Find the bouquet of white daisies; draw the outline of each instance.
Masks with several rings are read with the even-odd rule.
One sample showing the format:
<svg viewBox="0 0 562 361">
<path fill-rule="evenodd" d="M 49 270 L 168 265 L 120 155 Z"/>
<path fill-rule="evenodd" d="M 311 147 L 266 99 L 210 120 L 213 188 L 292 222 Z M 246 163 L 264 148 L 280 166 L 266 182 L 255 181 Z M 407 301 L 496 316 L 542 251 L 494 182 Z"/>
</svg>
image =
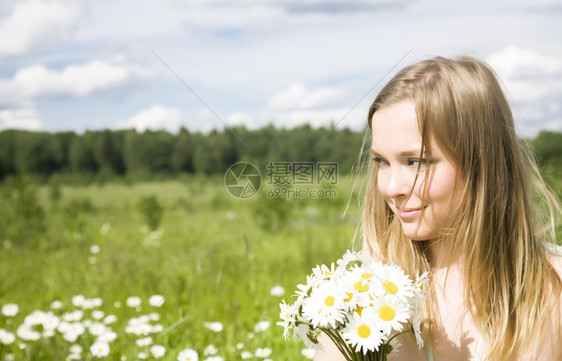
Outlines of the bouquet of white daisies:
<svg viewBox="0 0 562 361">
<path fill-rule="evenodd" d="M 301 339 L 307 347 L 319 349 L 317 337 L 324 332 L 334 343 L 348 361 L 370 360 L 386 360 L 388 354 L 398 347 L 396 337 L 407 332 L 414 332 L 419 348 L 423 346 L 420 328 L 420 308 L 425 297 L 424 286 L 428 279 L 427 273 L 417 277 L 415 281 L 409 278 L 401 268 L 395 265 L 380 263 L 363 253 L 347 252 L 336 264 L 316 266 L 305 284 L 298 285 L 296 293 L 297 301 L 293 304 L 286 304 L 284 300 L 280 305 L 280 317 L 282 321 L 276 324 L 284 327 L 284 338 L 288 338 L 292 329 L 296 340 Z"/>
</svg>

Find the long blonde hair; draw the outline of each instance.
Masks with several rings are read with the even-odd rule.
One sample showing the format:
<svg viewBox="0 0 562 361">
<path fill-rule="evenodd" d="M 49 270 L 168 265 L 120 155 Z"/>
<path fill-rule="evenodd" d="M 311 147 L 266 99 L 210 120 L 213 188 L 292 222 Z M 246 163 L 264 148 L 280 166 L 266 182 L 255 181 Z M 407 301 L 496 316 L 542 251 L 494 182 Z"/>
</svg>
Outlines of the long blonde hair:
<svg viewBox="0 0 562 361">
<path fill-rule="evenodd" d="M 471 57 L 450 59 L 438 57 L 419 62 L 407 67 L 394 76 L 379 93 L 369 111 L 369 127 L 373 115 L 377 110 L 404 100 L 415 103 L 422 143 L 421 155 L 429 146 L 429 139 L 433 139 L 457 167 L 463 190 L 458 208 L 452 215 L 450 226 L 442 231 L 441 239 L 450 257 L 459 257 L 463 266 L 465 303 L 473 318 L 480 327 L 487 344 L 489 359 L 506 360 L 525 351 L 522 346 L 537 345 L 548 330 L 552 330 L 552 310 L 562 288 L 560 280 L 547 258 L 545 242 L 555 242 L 555 220 L 561 209 L 545 185 L 534 162 L 523 148 L 516 134 L 510 108 L 494 72 L 484 63 Z M 408 240 L 402 232 L 400 223 L 377 190 L 377 165 L 369 165 L 363 217 L 362 233 L 365 247 L 386 261 L 397 263 L 413 275 L 430 269 L 430 256 L 427 243 Z"/>
</svg>

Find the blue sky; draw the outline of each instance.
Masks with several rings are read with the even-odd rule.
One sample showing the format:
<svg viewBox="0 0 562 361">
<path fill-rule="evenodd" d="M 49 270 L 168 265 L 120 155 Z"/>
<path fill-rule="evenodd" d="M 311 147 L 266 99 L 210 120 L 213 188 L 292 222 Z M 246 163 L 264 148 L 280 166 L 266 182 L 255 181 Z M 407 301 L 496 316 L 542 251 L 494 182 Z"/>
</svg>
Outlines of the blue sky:
<svg viewBox="0 0 562 361">
<path fill-rule="evenodd" d="M 393 0 L 101 0 L 46 0 L 20 1 L 4 0 L 0 6 L 0 129 L 15 128 L 51 131 L 125 128 L 178 130 L 182 126 L 194 131 L 206 131 L 242 124 L 251 129 L 272 123 L 283 128 L 307 123 L 316 126 L 333 124 L 362 130 L 368 106 L 384 82 L 400 68 L 419 59 L 436 55 L 451 56 L 462 54 L 477 56 L 489 62 L 501 77 L 513 109 L 519 135 L 534 136 L 542 129 L 562 131 L 562 1 L 502 0 L 495 1 Z"/>
</svg>

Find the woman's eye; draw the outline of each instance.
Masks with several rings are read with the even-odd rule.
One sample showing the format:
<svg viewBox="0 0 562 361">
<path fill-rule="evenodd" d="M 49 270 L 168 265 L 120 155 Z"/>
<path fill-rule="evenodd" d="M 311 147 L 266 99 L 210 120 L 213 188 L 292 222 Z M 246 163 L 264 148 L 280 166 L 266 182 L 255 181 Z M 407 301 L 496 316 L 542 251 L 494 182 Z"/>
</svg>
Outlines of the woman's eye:
<svg viewBox="0 0 562 361">
<path fill-rule="evenodd" d="M 426 159 L 410 158 L 412 159 L 408 159 L 408 166 L 410 166 L 418 168 L 418 167 L 423 168 L 431 164 L 432 162 Z"/>
<path fill-rule="evenodd" d="M 378 165 L 380 165 L 378 166 L 384 165 L 388 163 L 383 159 L 379 157 L 372 157 L 373 162 Z"/>
</svg>

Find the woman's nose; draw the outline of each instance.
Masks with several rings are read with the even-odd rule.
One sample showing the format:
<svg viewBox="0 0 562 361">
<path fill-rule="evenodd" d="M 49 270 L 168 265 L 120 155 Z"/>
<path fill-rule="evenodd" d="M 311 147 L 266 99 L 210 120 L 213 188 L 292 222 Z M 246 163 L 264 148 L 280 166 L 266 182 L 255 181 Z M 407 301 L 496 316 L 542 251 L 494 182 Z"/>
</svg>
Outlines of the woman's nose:
<svg viewBox="0 0 562 361">
<path fill-rule="evenodd" d="M 407 196 L 411 192 L 413 179 L 410 179 L 408 173 L 399 166 L 397 167 L 390 167 L 382 172 L 379 172 L 378 181 L 379 190 L 384 197 L 388 198 L 398 198 Z"/>
</svg>

